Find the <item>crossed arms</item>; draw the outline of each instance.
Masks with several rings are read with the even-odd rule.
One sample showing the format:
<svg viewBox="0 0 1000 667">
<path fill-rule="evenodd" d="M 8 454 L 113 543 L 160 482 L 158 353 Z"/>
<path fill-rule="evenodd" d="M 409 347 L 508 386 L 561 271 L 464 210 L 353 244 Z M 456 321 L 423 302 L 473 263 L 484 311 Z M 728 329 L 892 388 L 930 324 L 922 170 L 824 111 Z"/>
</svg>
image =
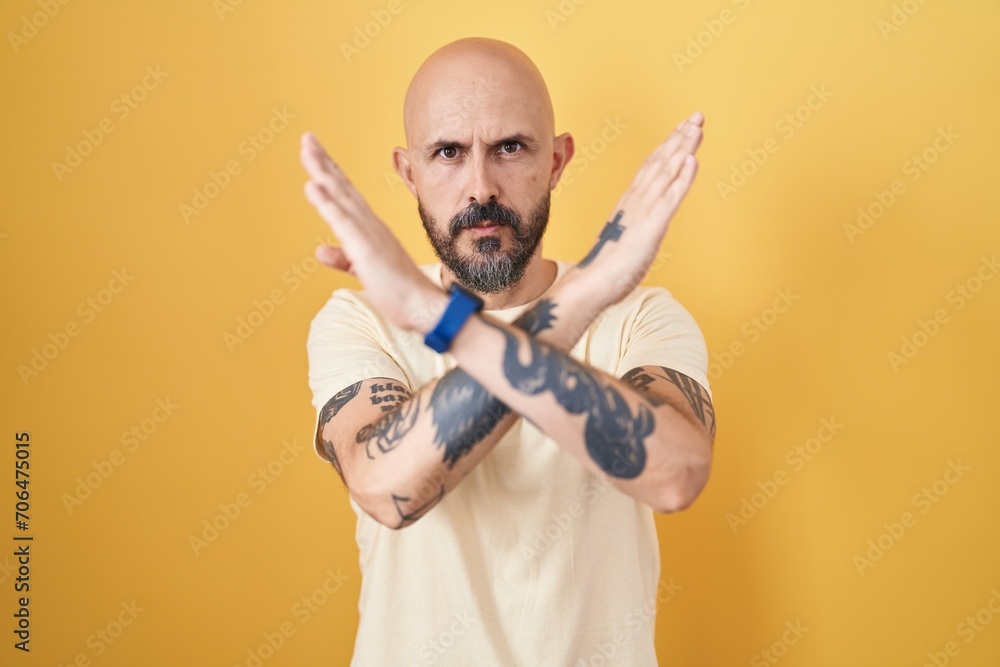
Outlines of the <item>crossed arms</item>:
<svg viewBox="0 0 1000 667">
<path fill-rule="evenodd" d="M 715 427 L 714 411 L 706 390 L 688 377 L 668 368 L 645 366 L 633 369 L 618 379 L 570 357 L 568 352 L 602 310 L 626 296 L 643 277 L 674 213 L 696 173 L 693 155 L 701 136 L 683 123 L 643 166 L 593 250 L 512 326 L 484 314 L 472 316 L 454 340 L 450 351 L 458 367 L 417 390 L 389 378 L 369 378 L 342 389 L 322 407 L 319 426 L 324 449 L 360 507 L 382 524 L 399 529 L 417 520 L 441 500 L 487 455 L 519 416 L 529 420 L 595 474 L 607 475 L 618 489 L 664 513 L 690 506 L 708 480 Z M 303 142 L 303 162 L 312 177 L 306 194 L 342 240 L 343 248 L 328 250 L 327 264 L 358 275 L 378 309 L 398 325 L 425 334 L 447 303 L 444 294 L 423 276 L 361 199 L 310 134 Z M 415 294 L 391 294 L 381 289 L 376 271 L 366 282 L 366 271 L 372 262 L 397 272 L 395 285 L 417 285 Z M 381 253 L 366 252 L 373 243 L 382 243 Z M 383 399 L 376 404 L 361 397 L 375 394 Z M 390 255 L 389 261 L 376 260 L 375 255 Z"/>
</svg>

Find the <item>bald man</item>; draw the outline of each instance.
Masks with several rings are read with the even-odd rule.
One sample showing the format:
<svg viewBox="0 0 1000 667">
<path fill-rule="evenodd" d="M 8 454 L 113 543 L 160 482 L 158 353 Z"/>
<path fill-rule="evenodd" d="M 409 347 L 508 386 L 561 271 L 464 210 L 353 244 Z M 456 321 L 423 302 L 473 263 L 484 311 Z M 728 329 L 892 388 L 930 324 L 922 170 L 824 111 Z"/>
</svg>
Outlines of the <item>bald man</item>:
<svg viewBox="0 0 1000 667">
<path fill-rule="evenodd" d="M 316 418 L 315 451 L 338 471 L 356 514 L 362 576 L 360 620 L 352 665 L 655 665 L 654 616 L 661 589 L 654 513 L 682 511 L 696 499 L 709 477 L 715 429 L 704 338 L 690 314 L 663 288 L 638 287 L 695 175 L 703 118 L 697 112 L 678 126 L 644 163 L 587 255 L 576 264 L 544 258 L 541 243 L 549 215 L 550 194 L 575 151 L 570 133 L 555 135 L 553 108 L 542 76 L 526 54 L 503 41 L 462 39 L 435 51 L 415 73 L 404 100 L 406 147 L 393 150 L 394 168 L 418 202 L 418 213 L 440 262 L 417 267 L 386 224 L 378 218 L 312 134 L 303 135 L 301 161 L 309 176 L 304 192 L 341 244 L 316 248 L 320 262 L 358 277 L 364 291 L 338 289 L 313 321 L 307 345 Z"/>
</svg>

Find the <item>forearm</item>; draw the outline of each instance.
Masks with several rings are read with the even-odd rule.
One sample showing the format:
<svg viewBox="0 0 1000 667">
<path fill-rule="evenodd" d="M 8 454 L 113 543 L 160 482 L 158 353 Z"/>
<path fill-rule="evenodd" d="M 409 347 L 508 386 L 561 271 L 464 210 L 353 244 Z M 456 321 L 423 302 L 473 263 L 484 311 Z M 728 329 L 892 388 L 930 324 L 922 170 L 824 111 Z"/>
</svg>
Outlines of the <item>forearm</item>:
<svg viewBox="0 0 1000 667">
<path fill-rule="evenodd" d="M 508 406 L 491 394 L 463 370 L 456 368 L 411 394 L 387 380 L 384 388 L 380 385 L 372 386 L 372 392 L 381 392 L 383 404 L 393 406 L 377 420 L 354 433 L 339 434 L 340 438 L 349 442 L 356 454 L 348 467 L 351 492 L 365 511 L 387 526 L 402 527 L 417 519 L 448 493 L 490 452 L 517 419 Z M 555 318 L 551 315 L 556 305 L 552 299 L 543 299 L 511 325 L 558 349 L 569 350 L 598 313 L 582 307 L 573 309 L 572 317 Z M 330 443 L 336 434 L 324 434 L 324 440 Z"/>
<path fill-rule="evenodd" d="M 324 440 L 329 442 L 336 438 L 344 444 L 340 450 L 351 452 L 344 466 L 345 481 L 352 495 L 364 511 L 384 525 L 398 529 L 410 524 L 431 508 L 472 470 L 502 437 L 515 419 L 507 407 L 487 393 L 462 370 L 454 369 L 438 379 L 428 383 L 411 395 L 403 387 L 386 380 L 386 384 L 394 387 L 395 393 L 382 396 L 393 398 L 392 407 L 371 423 L 362 425 L 355 433 L 336 433 L 333 422 L 324 428 Z"/>
<path fill-rule="evenodd" d="M 466 389 L 488 406 L 495 400 L 535 423 L 596 472 L 607 472 L 620 481 L 622 488 L 656 507 L 675 507 L 660 489 L 688 491 L 704 483 L 707 437 L 698 438 L 696 426 L 668 404 L 654 404 L 623 383 L 573 362 L 566 353 L 604 306 L 620 301 L 645 275 L 678 205 L 689 190 L 697 165 L 693 155 L 700 141 L 703 118 L 697 113 L 683 123 L 650 155 L 617 205 L 615 217 L 606 224 L 595 247 L 571 273 L 579 297 L 576 302 L 559 293 L 538 305 L 549 309 L 547 317 L 537 307 L 527 332 L 475 315 L 457 335 L 451 352 L 470 379 Z M 357 434 L 336 433 L 329 416 L 323 442 L 335 442 L 345 451 L 344 474 L 353 494 L 371 497 L 372 506 L 411 507 L 400 511 L 403 525 L 428 509 L 487 453 L 515 418 L 507 413 L 466 440 L 445 437 L 440 424 L 443 413 L 466 419 L 451 425 L 459 433 L 471 428 L 488 410 L 456 397 L 435 407 L 434 394 L 442 381 L 400 401 L 375 424 L 365 424 Z M 301 160 L 310 177 L 305 194 L 343 245 L 339 248 L 323 246 L 317 256 L 325 265 L 354 274 L 365 287 L 373 306 L 393 325 L 424 334 L 444 310 L 445 295 L 416 266 L 387 226 L 374 213 L 310 133 L 303 136 Z M 414 490 L 445 468 L 452 471 L 428 499 Z M 370 412 L 348 407 L 348 424 L 367 422 Z M 326 412 L 333 416 L 353 396 L 336 396 Z M 544 358 L 544 367 L 528 367 L 527 380 L 541 382 L 533 387 L 516 374 L 525 372 L 523 358 L 531 365 Z M 398 459 L 389 465 L 378 465 L 379 457 Z M 363 484 L 353 483 L 357 470 L 362 470 Z M 622 431 L 632 435 L 630 442 L 622 444 Z"/>
<path fill-rule="evenodd" d="M 596 474 L 607 475 L 623 491 L 660 511 L 673 511 L 688 506 L 706 482 L 711 458 L 711 440 L 705 429 L 671 403 L 651 400 L 640 390 L 571 358 L 566 352 L 485 315 L 470 318 L 453 343 L 452 352 L 460 367 L 518 414 L 528 419 Z M 556 320 L 564 310 L 556 307 Z"/>
</svg>

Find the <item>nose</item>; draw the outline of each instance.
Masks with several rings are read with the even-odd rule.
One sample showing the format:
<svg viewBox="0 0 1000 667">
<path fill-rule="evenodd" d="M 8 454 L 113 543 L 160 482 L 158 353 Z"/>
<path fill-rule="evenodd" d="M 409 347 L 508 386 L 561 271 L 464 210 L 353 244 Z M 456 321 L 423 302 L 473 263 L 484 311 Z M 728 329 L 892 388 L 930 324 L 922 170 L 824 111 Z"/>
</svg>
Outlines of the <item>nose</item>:
<svg viewBox="0 0 1000 667">
<path fill-rule="evenodd" d="M 497 199 L 499 194 L 499 186 L 494 168 L 487 156 L 479 155 L 470 160 L 467 189 L 468 203 L 476 202 L 480 204 L 485 204 L 492 199 Z"/>
</svg>

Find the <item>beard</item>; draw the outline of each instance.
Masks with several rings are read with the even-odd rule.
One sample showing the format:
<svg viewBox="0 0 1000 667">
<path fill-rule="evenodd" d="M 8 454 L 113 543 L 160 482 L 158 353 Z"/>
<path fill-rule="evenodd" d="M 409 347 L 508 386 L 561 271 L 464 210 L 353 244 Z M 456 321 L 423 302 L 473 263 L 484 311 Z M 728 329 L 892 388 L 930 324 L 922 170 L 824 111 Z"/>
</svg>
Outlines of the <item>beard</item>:
<svg viewBox="0 0 1000 667">
<path fill-rule="evenodd" d="M 473 203 L 450 220 L 447 230 L 438 230 L 435 219 L 424 209 L 418 197 L 418 211 L 429 240 L 437 256 L 465 287 L 482 294 L 495 294 L 504 292 L 519 281 L 536 250 L 547 226 L 551 195 L 548 190 L 529 214 L 530 220 L 526 225 L 517 212 L 492 200 L 485 204 Z M 475 226 L 489 221 L 511 230 L 509 248 L 505 249 L 503 238 L 498 234 L 478 237 L 474 240 L 471 254 L 463 256 L 458 247 L 458 236 L 462 230 Z"/>
</svg>

